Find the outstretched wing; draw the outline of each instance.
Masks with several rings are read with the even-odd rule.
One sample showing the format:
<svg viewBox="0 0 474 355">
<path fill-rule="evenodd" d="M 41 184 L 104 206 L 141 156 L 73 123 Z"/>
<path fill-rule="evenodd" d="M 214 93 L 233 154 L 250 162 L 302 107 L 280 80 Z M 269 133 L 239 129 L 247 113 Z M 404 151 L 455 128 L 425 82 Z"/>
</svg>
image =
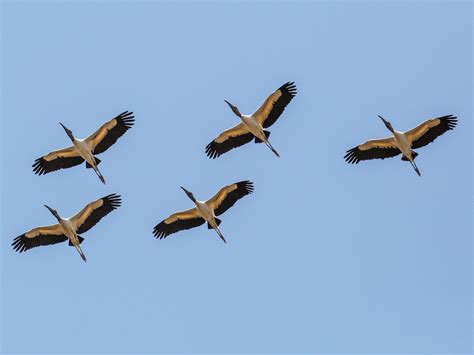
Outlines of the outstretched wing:
<svg viewBox="0 0 474 355">
<path fill-rule="evenodd" d="M 439 117 L 433 119 L 429 119 L 421 124 L 405 133 L 405 135 L 411 144 L 414 149 L 422 147 L 434 141 L 438 137 L 448 131 L 454 129 L 457 124 L 457 117 L 450 115 Z"/>
<path fill-rule="evenodd" d="M 297 92 L 294 82 L 287 82 L 278 89 L 268 97 L 262 105 L 253 115 L 258 122 L 265 128 L 269 127 L 274 124 L 283 112 L 287 106 L 295 96 Z"/>
<path fill-rule="evenodd" d="M 94 153 L 95 154 L 99 154 L 107 150 L 111 146 L 129 129 L 134 125 L 134 119 L 133 112 L 125 111 L 104 124 L 94 133 L 85 140 Z"/>
<path fill-rule="evenodd" d="M 11 244 L 14 250 L 21 253 L 32 248 L 64 242 L 68 239 L 64 234 L 59 224 L 53 225 L 34 228 L 27 232 L 15 238 Z"/>
<path fill-rule="evenodd" d="M 397 147 L 394 137 L 389 138 L 370 140 L 347 151 L 344 158 L 347 162 L 352 164 L 356 164 L 363 160 L 379 159 L 383 159 L 396 156 L 402 152 Z"/>
<path fill-rule="evenodd" d="M 111 194 L 106 196 L 88 204 L 78 213 L 71 218 L 70 219 L 71 222 L 76 229 L 76 232 L 79 234 L 86 232 L 99 222 L 101 219 L 114 210 L 121 206 L 121 196 L 116 194 Z"/>
<path fill-rule="evenodd" d="M 243 145 L 250 142 L 254 137 L 252 133 L 250 133 L 243 123 L 241 123 L 221 133 L 220 135 L 207 145 L 205 150 L 208 157 L 214 159 L 227 152 L 235 148 Z"/>
<path fill-rule="evenodd" d="M 235 204 L 238 200 L 247 195 L 252 193 L 254 188 L 253 183 L 249 181 L 241 181 L 236 183 L 223 187 L 219 192 L 206 202 L 214 211 L 215 215 L 217 216 L 222 214 Z"/>
<path fill-rule="evenodd" d="M 193 208 L 188 210 L 180 212 L 175 213 L 171 215 L 167 218 L 155 226 L 153 232 L 154 236 L 159 239 L 164 239 L 169 235 L 178 232 L 178 231 L 190 229 L 201 225 L 205 223 L 205 220 L 201 217 L 199 215 L 196 208 Z"/>
<path fill-rule="evenodd" d="M 62 169 L 69 168 L 81 164 L 84 160 L 73 146 L 51 152 L 50 153 L 35 160 L 35 162 L 32 166 L 35 174 L 40 175 L 46 174 L 57 170 Z"/>
</svg>

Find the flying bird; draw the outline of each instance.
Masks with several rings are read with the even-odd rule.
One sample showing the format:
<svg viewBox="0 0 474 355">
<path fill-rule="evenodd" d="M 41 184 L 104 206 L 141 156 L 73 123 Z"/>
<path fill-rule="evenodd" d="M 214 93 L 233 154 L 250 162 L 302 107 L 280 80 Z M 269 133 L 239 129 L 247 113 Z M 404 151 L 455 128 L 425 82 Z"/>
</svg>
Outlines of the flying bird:
<svg viewBox="0 0 474 355">
<path fill-rule="evenodd" d="M 191 209 L 173 214 L 154 227 L 154 237 L 161 239 L 166 238 L 167 236 L 182 230 L 190 229 L 202 225 L 207 221 L 208 229 L 214 229 L 225 244 L 226 241 L 219 228 L 221 220 L 215 217 L 222 214 L 235 204 L 238 200 L 253 192 L 253 183 L 249 181 L 242 181 L 223 187 L 220 191 L 207 201 L 198 201 L 191 192 L 182 187 L 181 188 L 196 206 Z"/>
<path fill-rule="evenodd" d="M 427 120 L 411 130 L 404 132 L 397 131 L 392 127 L 391 123 L 379 115 L 378 116 L 393 135 L 387 138 L 370 140 L 347 151 L 344 157 L 348 163 L 356 164 L 363 160 L 378 159 L 382 159 L 396 156 L 402 153 L 402 161 L 409 161 L 418 175 L 421 176 L 420 172 L 415 162 L 418 153 L 413 150 L 424 146 L 432 142 L 438 137 L 444 133 L 454 128 L 457 124 L 457 117 L 450 115 L 443 116 Z"/>
<path fill-rule="evenodd" d="M 69 168 L 80 164 L 86 161 L 86 168 L 92 168 L 99 178 L 105 185 L 105 180 L 98 167 L 101 161 L 95 155 L 102 153 L 110 147 L 129 129 L 134 125 L 134 119 L 133 112 L 125 111 L 104 124 L 96 131 L 91 135 L 85 139 L 81 139 L 75 138 L 71 130 L 60 123 L 73 144 L 72 146 L 51 152 L 35 160 L 33 167 L 33 171 L 38 175 L 46 174 L 61 169 Z"/>
<path fill-rule="evenodd" d="M 253 139 L 257 143 L 265 143 L 278 158 L 278 153 L 272 146 L 269 141 L 270 132 L 264 129 L 273 125 L 280 116 L 296 94 L 297 90 L 294 82 L 287 82 L 270 95 L 260 107 L 251 115 L 245 115 L 241 114 L 237 107 L 226 100 L 224 100 L 234 113 L 240 118 L 242 122 L 231 128 L 223 132 L 211 142 L 207 145 L 205 150 L 208 157 L 214 159 L 229 151 L 252 141 Z"/>
<path fill-rule="evenodd" d="M 34 228 L 27 232 L 15 238 L 12 244 L 14 250 L 21 253 L 35 247 L 60 243 L 69 240 L 69 245 L 75 247 L 84 261 L 87 261 L 80 245 L 85 239 L 79 235 L 86 232 L 99 222 L 102 218 L 121 205 L 121 196 L 116 194 L 110 194 L 86 205 L 81 211 L 72 217 L 68 218 L 61 218 L 56 210 L 46 205 L 45 206 L 53 215 L 57 219 L 58 223 L 53 225 Z"/>
</svg>

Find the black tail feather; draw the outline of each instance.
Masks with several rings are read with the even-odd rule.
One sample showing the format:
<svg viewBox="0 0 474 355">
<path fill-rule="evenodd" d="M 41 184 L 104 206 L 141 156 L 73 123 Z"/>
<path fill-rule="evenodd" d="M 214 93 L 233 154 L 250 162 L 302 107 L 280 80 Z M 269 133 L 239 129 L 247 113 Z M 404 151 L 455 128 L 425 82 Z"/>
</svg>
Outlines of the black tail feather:
<svg viewBox="0 0 474 355">
<path fill-rule="evenodd" d="M 81 244 L 84 240 L 84 238 L 80 236 L 77 236 L 79 240 L 79 244 Z M 71 246 L 75 246 L 71 243 L 70 239 L 68 245 Z"/>
<path fill-rule="evenodd" d="M 270 132 L 266 130 L 263 131 L 267 139 L 269 138 L 270 134 Z M 255 138 L 255 143 L 262 143 L 264 142 L 260 139 L 256 137 Z"/>
</svg>

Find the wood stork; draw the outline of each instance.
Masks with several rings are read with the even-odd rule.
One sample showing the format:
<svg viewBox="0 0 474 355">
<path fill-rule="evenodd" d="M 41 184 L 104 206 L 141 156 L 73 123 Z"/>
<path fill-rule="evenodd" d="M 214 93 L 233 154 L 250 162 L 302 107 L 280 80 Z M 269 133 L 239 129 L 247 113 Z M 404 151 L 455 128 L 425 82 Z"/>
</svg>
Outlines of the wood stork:
<svg viewBox="0 0 474 355">
<path fill-rule="evenodd" d="M 58 223 L 53 225 L 34 228 L 27 232 L 15 238 L 12 244 L 14 250 L 20 253 L 35 247 L 60 243 L 69 240 L 69 245 L 75 247 L 84 261 L 87 261 L 80 245 L 85 238 L 78 235 L 86 232 L 99 222 L 102 218 L 121 205 L 121 196 L 116 194 L 110 194 L 86 205 L 79 213 L 70 218 L 61 218 L 56 210 L 46 205 L 45 206 L 53 215 L 57 219 Z"/>
<path fill-rule="evenodd" d="M 424 146 L 432 142 L 439 136 L 448 131 L 453 129 L 457 124 L 457 117 L 450 115 L 443 116 L 427 120 L 411 130 L 405 132 L 401 132 L 394 130 L 390 122 L 379 116 L 393 136 L 387 138 L 370 140 L 347 151 L 344 157 L 348 163 L 356 164 L 363 160 L 380 159 L 396 156 L 402 152 L 402 160 L 410 162 L 418 175 L 421 176 L 420 172 L 414 160 L 419 155 L 413 150 Z"/>
<path fill-rule="evenodd" d="M 208 157 L 213 159 L 235 148 L 250 142 L 254 139 L 256 144 L 264 142 L 272 151 L 275 155 L 279 157 L 278 152 L 273 148 L 268 139 L 270 135 L 269 131 L 263 129 L 269 127 L 275 123 L 297 92 L 294 82 L 287 82 L 270 95 L 260 107 L 251 115 L 245 115 L 241 114 L 237 107 L 226 100 L 224 100 L 234 113 L 240 118 L 242 122 L 231 128 L 223 132 L 211 142 L 207 145 L 205 150 Z"/>
<path fill-rule="evenodd" d="M 33 167 L 35 174 L 41 175 L 61 169 L 69 168 L 80 164 L 86 160 L 86 168 L 92 168 L 95 172 L 101 181 L 105 184 L 105 180 L 103 176 L 99 171 L 98 166 L 101 161 L 94 155 L 102 153 L 115 143 L 124 133 L 134 125 L 134 119 L 133 112 L 125 111 L 104 124 L 96 131 L 91 135 L 85 139 L 81 139 L 75 138 L 71 130 L 60 123 L 73 144 L 72 146 L 51 152 L 50 153 L 35 160 Z"/>
<path fill-rule="evenodd" d="M 249 181 L 241 181 L 221 188 L 220 191 L 207 201 L 198 201 L 191 192 L 182 187 L 181 188 L 194 203 L 195 207 L 191 209 L 173 214 L 154 227 L 154 237 L 161 239 L 165 238 L 169 235 L 184 230 L 199 226 L 207 222 L 208 229 L 214 229 L 222 240 L 227 243 L 219 228 L 221 220 L 215 217 L 222 214 L 235 204 L 237 200 L 253 192 L 253 183 Z"/>
</svg>

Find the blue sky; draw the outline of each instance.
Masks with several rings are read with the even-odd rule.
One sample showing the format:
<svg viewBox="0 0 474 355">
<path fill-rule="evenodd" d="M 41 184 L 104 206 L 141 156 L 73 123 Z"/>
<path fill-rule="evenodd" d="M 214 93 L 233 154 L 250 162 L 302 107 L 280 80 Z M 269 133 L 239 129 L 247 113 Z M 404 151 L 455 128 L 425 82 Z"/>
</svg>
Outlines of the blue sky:
<svg viewBox="0 0 474 355">
<path fill-rule="evenodd" d="M 1 147 L 2 153 L 1 348 L 4 353 L 27 352 L 42 353 L 161 352 L 470 353 L 472 349 L 472 4 L 468 2 L 159 2 L 2 1 L 2 58 Z M 60 121 L 84 138 L 105 121 L 125 110 L 134 111 L 137 124 L 117 144 L 100 156 L 107 185 L 102 185 L 94 174 L 82 166 L 39 177 L 30 168 L 36 157 L 69 144 Z M 234 102 L 243 113 L 252 113 L 266 96 L 286 81 L 295 81 L 299 93 L 272 129 L 272 143 L 282 156 L 279 160 L 263 145 L 250 144 L 213 161 L 204 156 L 204 146 L 220 132 L 238 122 L 223 100 Z M 13 238 L 36 226 L 54 223 L 43 203 L 54 207 L 64 216 L 72 215 L 90 201 L 114 192 L 122 194 L 124 205 L 84 235 L 87 265 L 67 243 L 16 254 L 9 246 Z M 362 142 L 389 134 L 377 114 L 391 120 L 396 129 L 407 130 L 427 118 L 448 114 L 459 116 L 459 126 L 419 152 L 417 162 L 422 174 L 421 178 L 400 158 L 349 165 L 342 160 L 346 150 Z M 247 179 L 254 182 L 256 191 L 222 216 L 222 230 L 228 242 L 224 245 L 214 233 L 203 226 L 159 241 L 152 237 L 152 227 L 173 212 L 192 207 L 178 185 L 185 186 L 204 200 L 226 184 Z"/>
</svg>

